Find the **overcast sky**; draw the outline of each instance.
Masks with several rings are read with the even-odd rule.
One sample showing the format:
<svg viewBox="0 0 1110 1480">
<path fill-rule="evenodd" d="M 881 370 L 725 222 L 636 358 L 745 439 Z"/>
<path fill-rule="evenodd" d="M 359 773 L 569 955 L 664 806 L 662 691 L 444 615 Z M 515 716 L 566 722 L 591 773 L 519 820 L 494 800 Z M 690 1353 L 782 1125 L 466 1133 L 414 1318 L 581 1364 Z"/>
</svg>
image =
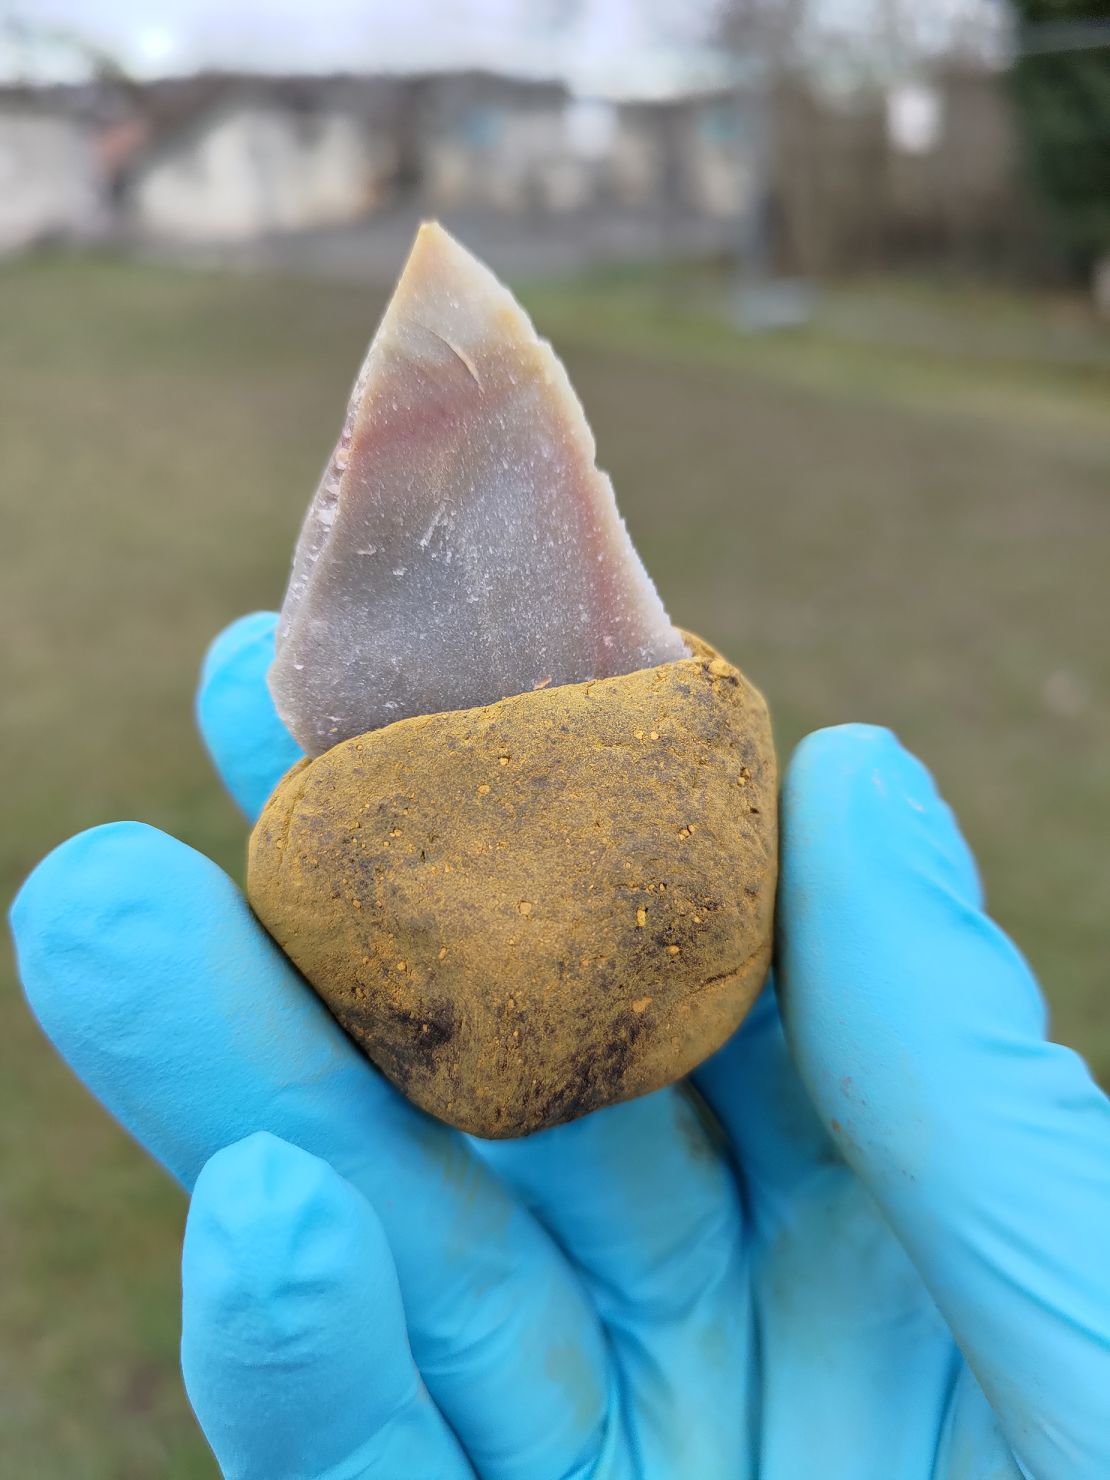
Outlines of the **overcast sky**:
<svg viewBox="0 0 1110 1480">
<path fill-rule="evenodd" d="M 703 44 L 719 0 L 151 0 L 0 0 L 0 15 L 25 21 L 39 36 L 53 28 L 102 46 L 136 74 L 155 75 L 207 66 L 275 71 L 405 70 L 474 64 L 565 77 L 585 88 L 663 90 L 671 73 L 713 67 L 713 56 Z M 879 30 L 881 14 L 891 12 L 892 0 L 810 0 L 824 30 L 864 34 Z M 61 75 L 79 66 L 75 52 L 60 41 L 51 45 L 36 44 L 33 57 L 19 44 L 0 48 L 0 68 L 11 74 L 29 69 Z M 934 35 L 942 36 L 952 20 L 999 8 L 1003 0 L 893 0 L 919 26 L 922 10 Z"/>
</svg>

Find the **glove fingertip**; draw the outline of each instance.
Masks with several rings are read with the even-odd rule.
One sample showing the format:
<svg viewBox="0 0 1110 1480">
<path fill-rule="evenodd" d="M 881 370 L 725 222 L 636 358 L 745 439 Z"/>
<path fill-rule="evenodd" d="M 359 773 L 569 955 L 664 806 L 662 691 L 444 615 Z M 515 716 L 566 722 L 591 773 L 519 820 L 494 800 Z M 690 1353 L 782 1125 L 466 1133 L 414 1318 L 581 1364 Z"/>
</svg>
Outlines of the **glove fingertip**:
<svg viewBox="0 0 1110 1480">
<path fill-rule="evenodd" d="M 185 847 L 158 829 L 138 821 L 116 821 L 88 829 L 71 837 L 47 854 L 24 881 L 10 908 L 9 919 L 26 995 L 37 1013 L 41 986 L 54 980 L 53 972 L 44 977 L 37 968 L 47 957 L 60 962 L 73 959 L 81 949 L 103 939 L 120 916 L 133 912 L 136 882 L 149 879 L 166 862 L 167 850 Z"/>
<path fill-rule="evenodd" d="M 200 1172 L 193 1194 L 183 1250 L 183 1282 L 187 1309 L 208 1329 L 227 1329 L 233 1321 L 239 1342 L 269 1350 L 277 1334 L 286 1343 L 320 1335 L 320 1306 L 343 1297 L 355 1269 L 374 1256 L 366 1243 L 385 1242 L 372 1209 L 326 1162 L 263 1130 L 216 1152 Z"/>
<path fill-rule="evenodd" d="M 116 821 L 78 833 L 45 856 L 20 888 L 10 911 L 10 924 L 25 998 L 42 1029 L 79 1075 L 87 1068 L 87 1059 L 131 1037 L 146 1019 L 135 1011 L 160 971 L 157 946 L 178 929 L 178 918 L 191 900 L 207 911 L 217 891 L 234 898 L 234 887 L 210 861 L 170 835 L 139 821 Z"/>
<path fill-rule="evenodd" d="M 884 727 L 855 723 L 821 729 L 806 737 L 798 747 L 784 777 L 782 800 L 784 844 L 783 881 L 785 893 L 818 887 L 823 894 L 836 880 L 850 878 L 860 855 L 885 862 L 881 865 L 942 885 L 977 910 L 983 903 L 982 886 L 975 860 L 954 816 L 927 767 L 903 746 L 894 732 Z"/>
<path fill-rule="evenodd" d="M 273 660 L 276 613 L 257 612 L 237 620 L 214 640 L 204 659 L 196 700 L 196 718 L 203 740 L 226 787 L 248 818 L 256 817 L 280 778 L 303 754 L 277 714 L 265 677 Z"/>
<path fill-rule="evenodd" d="M 276 612 L 261 610 L 241 616 L 234 620 L 211 641 L 202 661 L 200 683 L 202 688 L 224 667 L 241 659 L 244 653 L 256 661 L 261 660 L 267 667 L 273 656 L 274 636 L 279 618 Z"/>
<path fill-rule="evenodd" d="M 185 1233 L 182 1263 L 182 1368 L 187 1394 L 224 1474 L 266 1476 L 270 1480 L 298 1480 L 309 1475 L 434 1475 L 461 1479 L 471 1473 L 413 1363 L 396 1271 L 384 1230 L 372 1206 L 325 1161 L 272 1134 L 258 1131 L 213 1153 L 197 1177 Z"/>
</svg>

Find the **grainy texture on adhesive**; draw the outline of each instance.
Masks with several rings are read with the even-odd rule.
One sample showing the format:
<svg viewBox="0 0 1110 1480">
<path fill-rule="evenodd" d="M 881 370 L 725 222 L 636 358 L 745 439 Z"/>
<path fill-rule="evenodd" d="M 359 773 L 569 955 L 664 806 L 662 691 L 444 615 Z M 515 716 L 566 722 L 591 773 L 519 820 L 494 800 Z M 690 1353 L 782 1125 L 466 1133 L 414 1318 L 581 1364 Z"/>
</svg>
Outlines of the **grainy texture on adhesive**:
<svg viewBox="0 0 1110 1480">
<path fill-rule="evenodd" d="M 707 644 L 689 636 L 693 657 L 614 678 L 521 694 L 481 708 L 409 718 L 344 743 L 290 771 L 273 794 L 250 839 L 249 896 L 260 919 L 368 1056 L 419 1106 L 455 1126 L 489 1138 L 523 1134 L 653 1090 L 688 1073 L 733 1032 L 760 989 L 770 962 L 777 859 L 775 759 L 766 704 L 755 689 Z"/>
</svg>

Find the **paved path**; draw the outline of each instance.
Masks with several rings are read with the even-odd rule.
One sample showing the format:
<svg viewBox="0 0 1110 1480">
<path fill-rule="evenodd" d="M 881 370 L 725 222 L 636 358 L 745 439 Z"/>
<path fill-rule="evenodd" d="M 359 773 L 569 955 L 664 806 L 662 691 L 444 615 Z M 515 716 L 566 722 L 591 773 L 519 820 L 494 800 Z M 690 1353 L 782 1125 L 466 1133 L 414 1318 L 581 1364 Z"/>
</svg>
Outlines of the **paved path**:
<svg viewBox="0 0 1110 1480">
<path fill-rule="evenodd" d="M 565 215 L 497 214 L 470 208 L 441 213 L 441 221 L 500 274 L 516 280 L 569 276 L 607 264 L 705 256 L 729 250 L 738 229 L 733 221 L 681 218 L 666 221 L 658 211 L 592 210 Z M 322 231 L 292 234 L 240 245 L 180 246 L 141 249 L 144 255 L 195 265 L 288 270 L 388 286 L 393 281 L 419 223 L 429 212 L 411 204 L 353 225 Z"/>
</svg>

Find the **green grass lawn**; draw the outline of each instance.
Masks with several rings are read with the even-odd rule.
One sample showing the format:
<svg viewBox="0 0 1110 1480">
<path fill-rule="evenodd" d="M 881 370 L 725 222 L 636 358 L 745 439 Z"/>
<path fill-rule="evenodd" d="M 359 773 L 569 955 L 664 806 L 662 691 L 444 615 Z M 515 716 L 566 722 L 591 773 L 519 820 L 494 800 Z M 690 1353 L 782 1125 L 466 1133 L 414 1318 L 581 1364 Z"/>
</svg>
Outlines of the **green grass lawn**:
<svg viewBox="0 0 1110 1480">
<path fill-rule="evenodd" d="M 1110 1009 L 1105 996 L 1106 902 L 1110 895 L 1110 374 L 1105 340 L 1065 326 L 1041 355 L 1034 309 L 977 339 L 975 313 L 945 297 L 859 290 L 829 300 L 814 329 L 769 340 L 740 338 L 698 303 L 691 309 L 635 274 L 530 294 L 539 321 L 564 352 L 636 540 L 674 616 L 733 655 L 769 695 L 784 755 L 807 729 L 854 718 L 891 724 L 934 768 L 980 857 L 993 911 L 1017 936 L 1047 985 L 1057 1035 L 1080 1048 L 1110 1080 Z M 104 262 L 45 262 L 0 271 L 0 593 L 4 639 L 0 884 L 8 897 L 36 858 L 75 829 L 125 815 L 164 826 L 240 873 L 244 829 L 210 776 L 190 718 L 193 677 L 208 637 L 239 612 L 279 602 L 295 530 L 341 416 L 349 383 L 381 305 L 375 295 L 343 285 L 187 274 Z M 29 1019 L 5 960 L 0 1009 L 0 1262 L 0 1473 L 56 1480 L 213 1476 L 214 1468 L 188 1414 L 177 1374 L 177 1259 L 185 1200 L 66 1075 Z"/>
</svg>

